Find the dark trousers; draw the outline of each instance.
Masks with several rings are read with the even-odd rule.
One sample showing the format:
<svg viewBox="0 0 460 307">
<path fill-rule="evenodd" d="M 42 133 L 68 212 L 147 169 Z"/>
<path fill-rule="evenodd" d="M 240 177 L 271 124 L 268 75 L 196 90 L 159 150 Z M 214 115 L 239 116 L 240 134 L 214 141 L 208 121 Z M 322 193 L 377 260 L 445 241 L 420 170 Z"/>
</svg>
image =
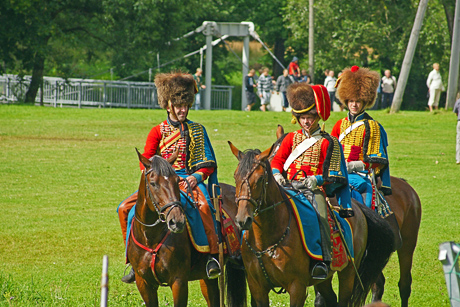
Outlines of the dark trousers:
<svg viewBox="0 0 460 307">
<path fill-rule="evenodd" d="M 391 107 L 391 106 L 393 99 L 394 93 L 387 93 L 383 92 L 382 95 L 382 103 L 381 108 L 383 109 L 387 109 L 385 108 Z"/>
</svg>

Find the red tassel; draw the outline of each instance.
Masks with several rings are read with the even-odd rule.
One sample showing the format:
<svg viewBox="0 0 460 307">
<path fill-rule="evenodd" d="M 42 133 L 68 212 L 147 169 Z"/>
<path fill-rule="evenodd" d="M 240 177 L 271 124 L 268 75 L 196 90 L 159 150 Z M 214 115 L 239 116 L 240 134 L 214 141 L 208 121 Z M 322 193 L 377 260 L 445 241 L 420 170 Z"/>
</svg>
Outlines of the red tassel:
<svg viewBox="0 0 460 307">
<path fill-rule="evenodd" d="M 359 67 L 357 66 L 352 66 L 351 68 L 351 72 L 355 72 L 359 70 Z"/>
</svg>

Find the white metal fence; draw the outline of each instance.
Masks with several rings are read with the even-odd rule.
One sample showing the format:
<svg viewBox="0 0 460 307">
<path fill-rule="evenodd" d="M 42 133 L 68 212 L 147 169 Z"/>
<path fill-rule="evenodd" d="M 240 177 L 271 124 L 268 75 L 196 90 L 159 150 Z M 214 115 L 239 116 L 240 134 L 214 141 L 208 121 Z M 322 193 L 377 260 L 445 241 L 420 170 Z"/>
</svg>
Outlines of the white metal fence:
<svg viewBox="0 0 460 307">
<path fill-rule="evenodd" d="M 43 103 L 51 105 L 55 107 L 69 106 L 86 107 L 111 107 L 134 108 L 159 108 L 156 90 L 154 83 L 148 82 L 111 81 L 103 80 L 73 79 L 66 79 L 50 77 L 44 77 L 43 84 L 43 94 L 40 89 L 35 102 L 40 102 L 43 98 Z M 2 75 L 0 78 L 0 101 L 5 100 L 9 102 L 23 101 L 30 82 L 30 77 L 27 76 L 22 79 L 14 75 Z M 232 92 L 233 86 L 212 86 L 211 100 L 211 109 L 231 109 L 232 103 Z"/>
</svg>

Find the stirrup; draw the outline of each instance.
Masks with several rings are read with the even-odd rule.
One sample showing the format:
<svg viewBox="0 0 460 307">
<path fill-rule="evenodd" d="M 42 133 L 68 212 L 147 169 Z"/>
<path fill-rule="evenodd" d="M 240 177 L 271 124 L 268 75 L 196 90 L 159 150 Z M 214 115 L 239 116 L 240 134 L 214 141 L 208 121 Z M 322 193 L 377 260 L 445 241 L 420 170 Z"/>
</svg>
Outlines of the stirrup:
<svg viewBox="0 0 460 307">
<path fill-rule="evenodd" d="M 210 279 L 214 279 L 220 276 L 221 274 L 221 267 L 219 261 L 217 261 L 214 257 L 210 257 L 210 259 L 208 259 L 206 266 L 206 273 L 208 278 Z M 215 263 L 217 264 L 217 268 L 218 272 L 213 274 L 210 274 L 210 269 L 209 265 L 213 263 Z"/>
<path fill-rule="evenodd" d="M 315 264 L 312 270 L 311 275 L 312 279 L 319 280 L 324 280 L 327 278 L 328 272 L 328 266 L 323 262 L 319 262 Z"/>
</svg>

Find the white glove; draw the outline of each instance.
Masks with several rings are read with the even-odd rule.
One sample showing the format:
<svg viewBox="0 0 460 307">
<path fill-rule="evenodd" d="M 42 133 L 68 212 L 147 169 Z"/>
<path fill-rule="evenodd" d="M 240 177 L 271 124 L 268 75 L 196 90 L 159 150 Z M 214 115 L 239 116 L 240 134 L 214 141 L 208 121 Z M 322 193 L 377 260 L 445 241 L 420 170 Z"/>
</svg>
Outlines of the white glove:
<svg viewBox="0 0 460 307">
<path fill-rule="evenodd" d="M 317 187 L 317 178 L 314 176 L 309 176 L 305 178 L 303 182 L 306 187 L 311 190 L 315 190 Z"/>
<path fill-rule="evenodd" d="M 347 163 L 347 172 L 349 173 L 363 171 L 365 170 L 365 164 L 361 161 L 352 161 Z"/>
<path fill-rule="evenodd" d="M 281 186 L 287 185 L 286 184 L 286 180 L 281 173 L 274 173 L 273 175 L 277 183 Z"/>
</svg>

